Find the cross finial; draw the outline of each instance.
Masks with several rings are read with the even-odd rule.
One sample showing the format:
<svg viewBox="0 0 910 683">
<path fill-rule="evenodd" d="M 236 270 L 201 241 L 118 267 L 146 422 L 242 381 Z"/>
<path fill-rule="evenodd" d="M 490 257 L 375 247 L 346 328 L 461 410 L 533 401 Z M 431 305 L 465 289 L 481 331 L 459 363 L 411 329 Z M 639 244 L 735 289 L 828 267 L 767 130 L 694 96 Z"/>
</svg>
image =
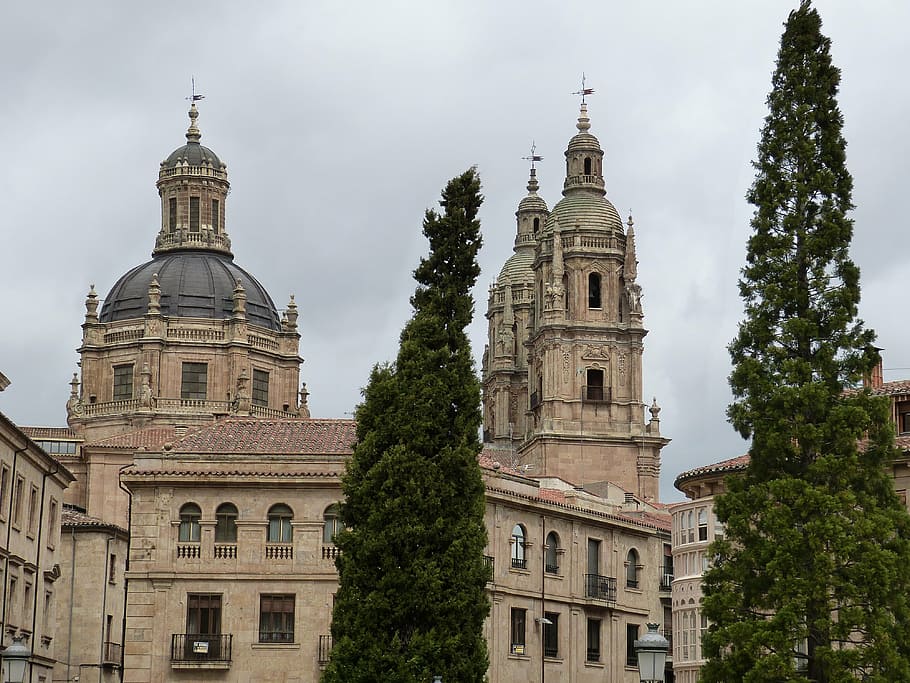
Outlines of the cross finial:
<svg viewBox="0 0 910 683">
<path fill-rule="evenodd" d="M 191 77 L 191 96 L 187 97 L 186 99 L 194 103 L 206 97 L 202 94 L 196 93 L 195 88 L 195 82 L 194 77 Z"/>
<path fill-rule="evenodd" d="M 594 89 L 586 87 L 586 77 L 583 71 L 581 83 L 581 90 L 571 93 L 574 95 L 580 95 L 582 104 L 586 103 L 585 97 L 594 93 Z"/>
<path fill-rule="evenodd" d="M 532 144 L 530 150 L 530 155 L 522 158 L 523 160 L 527 160 L 531 162 L 531 169 L 534 170 L 535 168 L 535 163 L 543 160 L 542 156 L 536 154 L 536 144 L 532 139 Z"/>
</svg>

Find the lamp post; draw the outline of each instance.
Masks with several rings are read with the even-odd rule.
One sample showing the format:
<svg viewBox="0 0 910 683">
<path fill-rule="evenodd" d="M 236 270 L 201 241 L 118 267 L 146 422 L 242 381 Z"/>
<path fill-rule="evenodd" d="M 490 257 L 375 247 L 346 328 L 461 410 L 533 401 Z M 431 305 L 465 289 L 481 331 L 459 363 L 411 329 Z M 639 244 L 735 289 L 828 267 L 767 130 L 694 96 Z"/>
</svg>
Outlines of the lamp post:
<svg viewBox="0 0 910 683">
<path fill-rule="evenodd" d="M 635 640 L 633 645 L 637 657 L 640 679 L 642 683 L 665 683 L 665 666 L 667 654 L 669 650 L 669 642 L 663 635 L 658 632 L 658 625 L 653 623 L 647 623 L 648 631 L 642 638 Z"/>
<path fill-rule="evenodd" d="M 14 637 L 12 644 L 4 649 L 0 655 L 2 661 L 3 683 L 23 683 L 26 679 L 31 653 L 30 649 L 22 644 L 22 637 Z"/>
</svg>

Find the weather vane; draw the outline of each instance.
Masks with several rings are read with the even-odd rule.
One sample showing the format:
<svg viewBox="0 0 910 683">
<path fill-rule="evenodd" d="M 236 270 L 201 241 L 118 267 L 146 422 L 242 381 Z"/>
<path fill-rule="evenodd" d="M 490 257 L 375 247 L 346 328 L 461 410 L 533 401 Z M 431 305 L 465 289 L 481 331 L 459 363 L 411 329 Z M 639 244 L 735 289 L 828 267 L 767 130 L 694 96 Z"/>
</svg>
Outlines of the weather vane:
<svg viewBox="0 0 910 683">
<path fill-rule="evenodd" d="M 594 89 L 586 87 L 586 77 L 583 71 L 582 80 L 582 86 L 580 91 L 574 92 L 570 94 L 576 95 L 580 95 L 581 97 L 582 104 L 585 104 L 585 97 L 594 93 Z"/>
<path fill-rule="evenodd" d="M 532 139 L 531 151 L 530 156 L 522 157 L 522 159 L 531 161 L 531 170 L 535 169 L 535 163 L 543 160 L 542 156 L 536 154 L 536 144 Z"/>
<path fill-rule="evenodd" d="M 195 90 L 195 82 L 194 77 L 191 77 L 191 96 L 185 99 L 189 100 L 194 103 L 206 97 L 202 94 L 197 94 Z"/>
</svg>

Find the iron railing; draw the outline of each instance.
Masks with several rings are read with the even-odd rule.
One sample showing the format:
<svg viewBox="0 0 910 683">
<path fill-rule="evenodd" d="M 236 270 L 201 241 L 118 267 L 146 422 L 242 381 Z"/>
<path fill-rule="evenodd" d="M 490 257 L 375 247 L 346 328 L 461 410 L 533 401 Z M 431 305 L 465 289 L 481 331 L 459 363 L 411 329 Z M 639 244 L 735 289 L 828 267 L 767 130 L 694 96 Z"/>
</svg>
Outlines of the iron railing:
<svg viewBox="0 0 910 683">
<path fill-rule="evenodd" d="M 103 642 L 103 650 L 102 663 L 105 665 L 111 665 L 120 666 L 122 662 L 122 646 L 120 643 L 108 642 Z"/>
<path fill-rule="evenodd" d="M 605 403 L 611 401 L 611 387 L 607 387 L 592 385 L 584 385 L 582 388 L 581 400 L 586 403 Z"/>
<path fill-rule="evenodd" d="M 232 657 L 232 634 L 172 634 L 171 657 L 172 662 L 230 662 Z"/>
<path fill-rule="evenodd" d="M 488 581 L 493 581 L 494 575 L 494 557 L 489 555 L 484 555 L 484 563 L 488 571 Z"/>
<path fill-rule="evenodd" d="M 615 578 L 604 576 L 597 574 L 584 574 L 585 588 L 585 597 L 610 603 L 615 603 L 617 590 Z"/>
</svg>

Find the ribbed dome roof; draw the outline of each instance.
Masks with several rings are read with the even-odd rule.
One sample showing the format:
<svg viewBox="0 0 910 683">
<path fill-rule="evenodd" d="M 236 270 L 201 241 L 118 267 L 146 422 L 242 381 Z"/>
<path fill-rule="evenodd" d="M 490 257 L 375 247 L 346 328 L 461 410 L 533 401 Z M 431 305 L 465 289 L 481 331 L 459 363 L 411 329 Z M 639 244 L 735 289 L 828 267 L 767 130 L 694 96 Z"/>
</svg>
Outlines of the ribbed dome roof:
<svg viewBox="0 0 910 683">
<path fill-rule="evenodd" d="M 554 220 L 558 218 L 562 232 L 573 229 L 578 225 L 582 228 L 617 232 L 623 234 L 624 230 L 621 218 L 612 203 L 604 197 L 592 192 L 574 192 L 562 198 L 553 208 L 545 224 L 544 230 L 552 233 Z"/>
<path fill-rule="evenodd" d="M 549 211 L 545 200 L 535 193 L 525 196 L 520 202 L 518 206 L 518 211 L 521 212 L 527 211 L 544 212 Z"/>
<path fill-rule="evenodd" d="M 200 144 L 201 143 L 191 141 L 173 151 L 161 164 L 162 168 L 171 169 L 185 162 L 191 166 L 199 166 L 205 164 L 210 164 L 216 169 L 220 169 L 225 168 L 225 165 L 211 149 Z"/>
<path fill-rule="evenodd" d="M 146 314 L 149 302 L 148 295 L 149 284 L 156 272 L 161 291 L 160 305 L 162 315 L 224 319 L 231 317 L 233 306 L 232 295 L 237 279 L 241 281 L 247 297 L 246 314 L 248 322 L 277 331 L 281 329 L 279 315 L 271 298 L 263 286 L 249 273 L 235 264 L 229 255 L 205 251 L 184 250 L 159 254 L 149 261 L 132 269 L 120 278 L 105 298 L 100 316 L 101 323 L 140 318 Z"/>
<path fill-rule="evenodd" d="M 533 282 L 533 273 L 532 266 L 534 259 L 534 252 L 530 250 L 521 249 L 508 258 L 504 264 L 497 281 L 498 285 L 513 284 L 511 285 L 521 284 L 527 282 Z"/>
</svg>

